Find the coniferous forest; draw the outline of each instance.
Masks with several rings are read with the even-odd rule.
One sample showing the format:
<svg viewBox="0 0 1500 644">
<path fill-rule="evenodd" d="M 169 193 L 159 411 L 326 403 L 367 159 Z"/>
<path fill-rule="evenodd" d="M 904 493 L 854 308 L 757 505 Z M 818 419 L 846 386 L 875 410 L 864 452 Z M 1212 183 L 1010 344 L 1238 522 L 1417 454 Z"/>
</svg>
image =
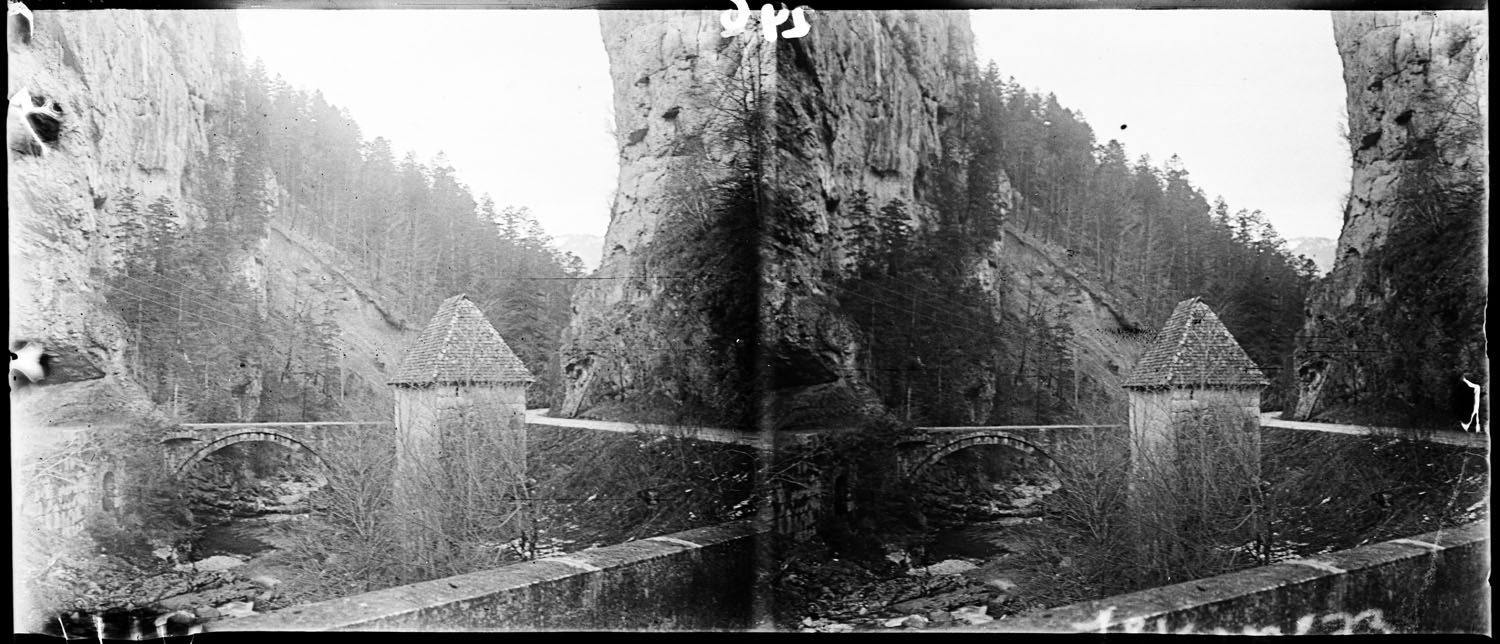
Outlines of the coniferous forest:
<svg viewBox="0 0 1500 644">
<path fill-rule="evenodd" d="M 213 149 L 192 182 L 201 217 L 183 217 L 184 205 L 160 199 L 144 204 L 129 190 L 108 204 L 128 226 L 120 233 L 137 240 L 110 281 L 110 301 L 137 336 L 133 363 L 154 400 L 189 418 L 206 421 L 332 419 L 360 412 L 344 408 L 333 324 L 325 301 L 301 297 L 290 310 L 268 309 L 244 267 L 272 227 L 322 241 L 371 283 L 407 323 L 420 325 L 446 294 L 469 293 L 538 378 L 529 398 L 546 401 L 559 390 L 556 340 L 567 323 L 572 286 L 585 271 L 579 258 L 559 252 L 526 207 L 499 206 L 460 183 L 442 154 L 425 164 L 412 154 L 399 155 L 384 138 L 367 139 L 347 112 L 325 101 L 320 92 L 296 90 L 257 64 L 241 70 L 234 87 L 235 101 L 211 119 Z M 907 203 L 874 203 L 859 193 L 847 205 L 856 223 L 843 233 L 858 268 L 841 290 L 844 308 L 872 339 L 870 377 L 892 408 L 903 408 L 912 364 L 952 363 L 954 354 L 984 354 L 983 337 L 1006 337 L 1013 363 L 1000 368 L 1018 376 L 994 412 L 1002 419 L 1039 421 L 1069 417 L 1081 387 L 1069 375 L 1069 334 L 1036 310 L 990 319 L 953 249 L 979 250 L 1011 230 L 1066 249 L 1071 266 L 1115 294 L 1152 325 L 1159 322 L 1181 298 L 1203 296 L 1247 350 L 1274 380 L 1265 402 L 1274 408 L 1289 384 L 1284 369 L 1316 266 L 1292 254 L 1262 213 L 1207 199 L 1175 156 L 1161 165 L 1144 156 L 1132 160 L 1117 140 L 1100 143 L 1082 115 L 1000 76 L 994 63 L 966 91 L 945 145 L 945 171 L 937 178 L 937 228 L 916 234 L 908 225 Z M 939 423 L 964 421 L 956 393 L 927 378 L 915 383 L 919 416 Z M 894 297 L 919 314 L 870 304 Z M 1001 194 L 1006 178 L 1020 197 L 1011 208 Z"/>
<path fill-rule="evenodd" d="M 990 48 L 965 12 L 833 12 L 793 16 L 790 37 L 763 6 L 760 35 L 696 13 L 598 12 L 574 45 L 601 46 L 608 70 L 544 69 L 572 90 L 611 89 L 610 137 L 569 138 L 590 103 L 500 77 L 547 66 L 495 46 L 540 49 L 467 15 L 425 25 L 409 11 L 390 24 L 406 36 L 427 28 L 464 47 L 451 56 L 419 42 L 371 78 L 318 67 L 292 47 L 255 62 L 257 20 L 227 12 L 40 12 L 37 21 L 19 5 L 11 10 L 11 229 L 18 344 L 42 377 L 12 369 L 17 553 L 18 625 L 81 639 L 164 637 L 207 630 L 745 628 L 829 632 L 941 629 L 1052 630 L 1130 629 L 1149 617 L 1161 631 L 1483 631 L 1484 579 L 1465 570 L 1489 516 L 1486 434 L 1429 431 L 1454 402 L 1480 433 L 1488 368 L 1474 330 L 1482 325 L 1485 174 L 1479 101 L 1466 85 L 1487 69 L 1481 17 L 1334 15 L 1351 166 L 1335 269 L 1298 254 L 1277 232 L 1302 224 L 1211 194 L 1210 151 L 1158 158 L 1125 148 L 1122 133 L 1003 73 L 1028 74 L 1017 55 Z M 1323 556 L 1447 566 L 1397 592 L 1317 598 L 1325 573 L 1276 589 L 1291 609 L 1257 623 L 1258 590 L 1236 581 L 1211 590 L 1227 611 L 1097 612 L 1111 597 Z M 1213 64 L 1201 70 L 1152 69 L 1088 106 L 1190 82 L 1284 105 L 1278 86 Z M 543 204 L 604 186 L 614 171 L 608 232 L 584 259 L 562 251 L 540 222 L 602 214 Z M 1340 150 L 1310 166 L 1235 147 L 1242 171 L 1296 170 L 1316 186 L 1259 175 L 1256 197 L 1316 209 Z M 379 106 L 357 101 L 397 79 L 438 108 L 413 107 L 412 120 L 371 132 Z M 414 125 L 453 154 L 506 168 L 491 174 L 403 148 Z M 374 24 L 307 27 L 372 60 Z M 260 27 L 277 47 L 295 42 L 301 18 L 271 16 Z M 1210 136 L 1212 121 L 1128 126 Z M 1367 591 L 1380 576 L 1341 567 L 1335 576 Z M 512 202 L 520 180 L 537 185 L 532 205 Z M 1324 24 L 1306 43 L 1330 55 Z M 1317 109 L 1288 117 L 1327 129 Z M 1144 118 L 1121 99 L 1121 120 Z"/>
<path fill-rule="evenodd" d="M 1145 155 L 1132 160 L 1117 140 L 1099 142 L 1083 115 L 1062 106 L 1054 95 L 1036 93 L 1002 77 L 993 61 L 982 76 L 967 86 L 945 146 L 944 170 L 937 179 L 936 227 L 917 233 L 909 227 L 908 203 L 871 203 L 869 195 L 858 192 L 847 206 L 854 222 L 843 234 L 855 260 L 856 272 L 841 285 L 840 305 L 860 327 L 869 344 L 869 377 L 890 409 L 909 410 L 911 419 L 940 424 L 980 422 L 1060 422 L 1077 416 L 1079 401 L 1095 397 L 1073 374 L 1074 337 L 1048 310 L 1005 311 L 995 320 L 967 268 L 977 254 L 1010 231 L 1063 248 L 1070 268 L 1117 297 L 1151 328 L 1161 323 L 1179 300 L 1201 295 L 1273 382 L 1263 397 L 1267 408 L 1280 408 L 1293 381 L 1286 366 L 1302 319 L 1304 298 L 1319 269 L 1309 258 L 1294 256 L 1261 211 L 1233 208 L 1221 198 L 1211 200 L 1191 182 L 1187 167 L 1175 156 L 1160 165 Z M 973 406 L 952 383 L 967 371 L 993 369 L 1004 379 L 987 419 L 971 417 Z M 1008 189 L 1020 194 L 1012 205 L 1003 193 Z M 945 364 L 946 374 L 931 367 Z"/>
<path fill-rule="evenodd" d="M 330 420 L 386 411 L 346 408 L 328 299 L 297 293 L 292 307 L 267 307 L 262 286 L 250 282 L 259 247 L 275 228 L 318 241 L 338 251 L 332 260 L 365 278 L 407 327 L 419 330 L 443 298 L 463 292 L 477 303 L 537 378 L 531 400 L 543 400 L 557 385 L 556 337 L 567 320 L 572 283 L 585 272 L 580 259 L 560 252 L 526 207 L 497 206 L 489 196 L 475 196 L 441 154 L 425 163 L 410 153 L 399 155 L 385 138 L 366 139 L 347 111 L 329 104 L 318 91 L 304 92 L 268 75 L 259 62 L 235 74 L 232 101 L 210 113 L 210 151 L 190 180 L 192 204 L 176 204 L 163 197 L 146 204 L 128 189 L 106 206 L 125 224 L 118 234 L 132 241 L 107 284 L 108 301 L 132 330 L 132 368 L 153 399 L 180 417 L 201 421 Z"/>
</svg>

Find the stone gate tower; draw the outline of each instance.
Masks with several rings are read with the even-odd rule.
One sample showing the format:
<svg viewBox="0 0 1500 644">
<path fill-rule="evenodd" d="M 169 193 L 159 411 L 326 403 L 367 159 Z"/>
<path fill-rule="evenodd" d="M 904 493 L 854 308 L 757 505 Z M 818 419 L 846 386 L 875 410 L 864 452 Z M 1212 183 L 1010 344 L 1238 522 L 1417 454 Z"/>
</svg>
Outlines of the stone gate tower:
<svg viewBox="0 0 1500 644">
<path fill-rule="evenodd" d="M 389 382 L 396 392 L 397 457 L 393 489 L 396 507 L 414 563 L 444 557 L 453 534 L 472 534 L 479 508 L 472 507 L 476 502 L 490 504 L 507 497 L 523 499 L 526 462 L 525 389 L 535 379 L 473 302 L 463 294 L 444 300 Z"/>
<path fill-rule="evenodd" d="M 1187 523 L 1216 520 L 1218 513 L 1244 511 L 1244 498 L 1251 498 L 1250 512 L 1257 512 L 1255 502 L 1260 470 L 1259 397 L 1268 380 L 1207 305 L 1197 297 L 1180 302 L 1155 337 L 1134 371 L 1122 385 L 1129 391 L 1130 470 L 1128 497 L 1132 516 L 1150 531 L 1134 540 L 1144 548 L 1176 548 L 1159 540 Z M 1248 532 L 1260 530 L 1256 520 L 1244 523 Z M 1154 556 L 1171 556 L 1157 551 Z"/>
</svg>

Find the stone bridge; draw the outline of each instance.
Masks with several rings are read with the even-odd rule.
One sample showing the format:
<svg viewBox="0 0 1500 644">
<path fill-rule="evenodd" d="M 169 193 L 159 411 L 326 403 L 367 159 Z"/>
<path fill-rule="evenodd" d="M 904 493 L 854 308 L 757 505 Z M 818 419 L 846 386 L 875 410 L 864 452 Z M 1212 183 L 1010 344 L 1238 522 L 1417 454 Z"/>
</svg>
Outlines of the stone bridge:
<svg viewBox="0 0 1500 644">
<path fill-rule="evenodd" d="M 1026 454 L 1041 456 L 1050 464 L 1057 450 L 1063 448 L 1063 439 L 1087 439 L 1099 432 L 1125 432 L 1127 427 L 1121 425 L 1033 425 L 1021 426 L 915 427 L 909 435 L 898 443 L 898 457 L 901 472 L 910 479 L 919 476 L 930 467 L 947 456 L 968 448 L 989 445 L 1004 445 Z"/>
<path fill-rule="evenodd" d="M 167 467 L 174 475 L 185 472 L 211 454 L 225 447 L 243 442 L 268 442 L 309 453 L 321 462 L 330 440 L 361 432 L 392 432 L 395 424 L 388 422 L 301 422 L 297 423 L 235 423 L 183 424 L 163 438 L 161 442 Z"/>
</svg>

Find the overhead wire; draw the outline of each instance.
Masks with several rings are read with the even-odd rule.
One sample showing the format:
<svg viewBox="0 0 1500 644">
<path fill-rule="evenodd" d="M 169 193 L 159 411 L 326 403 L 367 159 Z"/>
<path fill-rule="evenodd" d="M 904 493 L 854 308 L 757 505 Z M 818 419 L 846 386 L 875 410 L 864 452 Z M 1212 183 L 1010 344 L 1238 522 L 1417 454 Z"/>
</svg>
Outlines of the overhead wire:
<svg viewBox="0 0 1500 644">
<path fill-rule="evenodd" d="M 163 303 L 153 299 L 144 296 L 124 288 L 116 287 L 117 290 L 149 303 L 186 314 L 200 319 L 243 331 L 253 334 L 257 333 L 256 331 L 218 319 L 207 317 L 196 312 L 187 310 L 170 304 Z"/>
<path fill-rule="evenodd" d="M 239 306 L 244 304 L 222 299 L 191 288 L 179 283 L 174 283 L 175 286 L 189 292 L 197 294 L 208 300 L 220 304 L 232 306 Z M 180 295 L 180 293 L 166 289 L 126 274 L 122 274 L 119 276 L 152 289 L 175 295 Z M 152 274 L 165 277 L 157 272 Z"/>
</svg>

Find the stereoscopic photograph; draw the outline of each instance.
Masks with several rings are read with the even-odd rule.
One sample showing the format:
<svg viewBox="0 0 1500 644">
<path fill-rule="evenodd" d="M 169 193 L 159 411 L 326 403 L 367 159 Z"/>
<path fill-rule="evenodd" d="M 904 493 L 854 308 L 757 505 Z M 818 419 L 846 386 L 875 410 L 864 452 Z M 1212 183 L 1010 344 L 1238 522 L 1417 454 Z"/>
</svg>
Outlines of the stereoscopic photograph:
<svg viewBox="0 0 1500 644">
<path fill-rule="evenodd" d="M 1439 10 L 1136 10 L 1140 3 L 859 10 L 727 0 L 693 9 L 585 5 L 520 9 L 479 0 L 426 8 L 376 0 L 153 9 L 8 2 L 7 181 L 14 633 L 43 640 L 209 639 L 217 632 L 635 631 L 1113 633 L 1264 635 L 1491 632 L 1488 374 L 1488 23 L 1483 4 Z"/>
</svg>

